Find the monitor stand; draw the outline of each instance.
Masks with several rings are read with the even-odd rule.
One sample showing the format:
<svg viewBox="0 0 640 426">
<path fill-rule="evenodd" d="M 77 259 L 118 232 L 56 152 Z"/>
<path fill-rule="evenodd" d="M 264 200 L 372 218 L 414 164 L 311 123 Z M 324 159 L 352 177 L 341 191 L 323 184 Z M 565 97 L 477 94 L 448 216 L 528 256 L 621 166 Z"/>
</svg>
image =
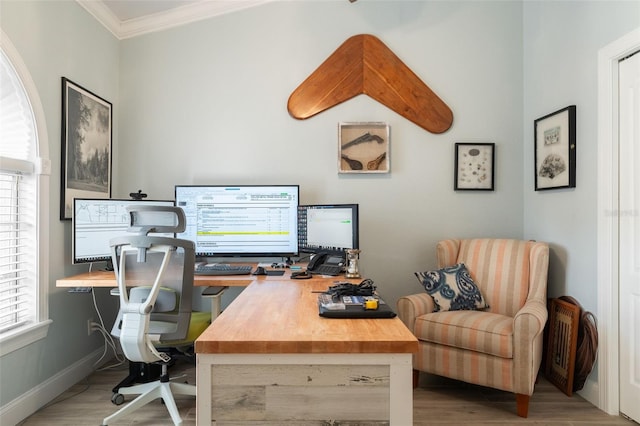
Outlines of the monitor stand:
<svg viewBox="0 0 640 426">
<path fill-rule="evenodd" d="M 112 260 L 108 260 L 107 262 L 106 260 L 106 264 L 103 270 L 108 271 L 114 271 L 114 269 L 113 265 Z"/>
</svg>

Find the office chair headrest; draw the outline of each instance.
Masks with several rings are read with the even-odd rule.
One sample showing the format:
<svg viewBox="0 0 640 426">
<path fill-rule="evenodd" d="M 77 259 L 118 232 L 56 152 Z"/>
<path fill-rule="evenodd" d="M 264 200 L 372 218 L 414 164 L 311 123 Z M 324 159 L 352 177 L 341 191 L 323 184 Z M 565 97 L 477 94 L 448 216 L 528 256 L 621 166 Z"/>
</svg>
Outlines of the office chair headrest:
<svg viewBox="0 0 640 426">
<path fill-rule="evenodd" d="M 128 232 L 133 232 L 139 235 L 147 235 L 151 232 L 158 233 L 179 233 L 184 231 L 186 226 L 186 218 L 182 208 L 174 206 L 144 206 L 137 205 L 126 207 L 130 217 L 130 222 Z"/>
</svg>

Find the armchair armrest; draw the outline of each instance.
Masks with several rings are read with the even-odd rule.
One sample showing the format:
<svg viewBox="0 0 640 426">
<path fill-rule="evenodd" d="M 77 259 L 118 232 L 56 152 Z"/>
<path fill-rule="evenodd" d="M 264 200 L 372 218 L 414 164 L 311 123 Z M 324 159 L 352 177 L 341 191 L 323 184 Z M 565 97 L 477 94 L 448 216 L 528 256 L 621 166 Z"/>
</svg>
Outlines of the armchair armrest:
<svg viewBox="0 0 640 426">
<path fill-rule="evenodd" d="M 543 331 L 545 325 L 547 320 L 548 314 L 547 308 L 544 303 L 538 300 L 528 300 L 522 308 L 518 311 L 514 317 L 514 334 L 517 330 L 522 331 L 526 330 L 532 336 Z"/>
<path fill-rule="evenodd" d="M 547 308 L 544 303 L 538 300 L 529 300 L 525 304 L 516 314 L 514 318 L 513 338 L 514 356 L 514 392 L 526 395 L 531 395 L 542 359 L 543 339 L 543 331 L 547 320 L 548 314 Z"/>
<path fill-rule="evenodd" d="M 432 297 L 426 293 L 419 293 L 402 297 L 398 300 L 397 305 L 398 316 L 410 331 L 414 333 L 415 318 L 425 314 L 434 312 L 436 306 Z"/>
</svg>

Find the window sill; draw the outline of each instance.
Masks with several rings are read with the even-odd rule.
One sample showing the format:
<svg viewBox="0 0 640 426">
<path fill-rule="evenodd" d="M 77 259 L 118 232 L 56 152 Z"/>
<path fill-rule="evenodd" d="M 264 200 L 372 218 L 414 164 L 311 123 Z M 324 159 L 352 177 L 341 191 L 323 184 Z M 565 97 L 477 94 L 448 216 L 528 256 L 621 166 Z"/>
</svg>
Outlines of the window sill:
<svg viewBox="0 0 640 426">
<path fill-rule="evenodd" d="M 47 336 L 49 326 L 53 321 L 49 319 L 30 326 L 24 327 L 11 332 L 6 333 L 6 336 L 0 337 L 0 357 L 19 349 L 44 338 Z"/>
</svg>

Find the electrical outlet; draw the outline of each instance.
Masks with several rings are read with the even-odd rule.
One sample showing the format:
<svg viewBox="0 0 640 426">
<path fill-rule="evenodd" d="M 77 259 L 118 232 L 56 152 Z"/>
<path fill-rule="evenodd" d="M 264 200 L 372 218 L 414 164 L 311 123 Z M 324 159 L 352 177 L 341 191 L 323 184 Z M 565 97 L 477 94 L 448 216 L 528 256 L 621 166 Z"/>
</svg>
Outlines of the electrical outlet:
<svg viewBox="0 0 640 426">
<path fill-rule="evenodd" d="M 94 322 L 93 318 L 89 318 L 87 321 L 87 335 L 89 336 L 93 333 L 92 326 L 93 322 Z"/>
</svg>

